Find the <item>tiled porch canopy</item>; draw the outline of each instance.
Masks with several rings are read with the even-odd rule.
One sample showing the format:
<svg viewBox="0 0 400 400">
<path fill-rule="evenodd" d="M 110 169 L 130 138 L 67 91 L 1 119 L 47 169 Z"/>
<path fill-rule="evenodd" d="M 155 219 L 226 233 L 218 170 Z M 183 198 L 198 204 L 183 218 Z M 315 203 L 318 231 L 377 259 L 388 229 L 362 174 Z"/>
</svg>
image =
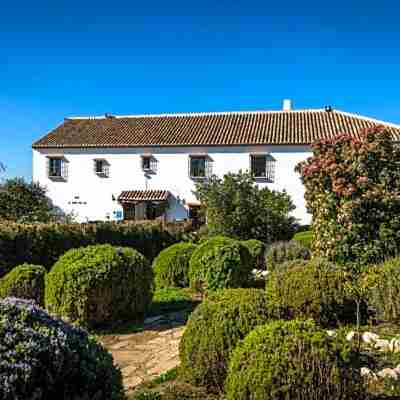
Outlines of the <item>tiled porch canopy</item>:
<svg viewBox="0 0 400 400">
<path fill-rule="evenodd" d="M 170 192 L 165 190 L 135 190 L 131 191 L 124 191 L 120 194 L 118 198 L 118 202 L 123 203 L 135 203 L 151 201 L 152 202 L 160 202 L 167 201 L 170 195 Z"/>
</svg>

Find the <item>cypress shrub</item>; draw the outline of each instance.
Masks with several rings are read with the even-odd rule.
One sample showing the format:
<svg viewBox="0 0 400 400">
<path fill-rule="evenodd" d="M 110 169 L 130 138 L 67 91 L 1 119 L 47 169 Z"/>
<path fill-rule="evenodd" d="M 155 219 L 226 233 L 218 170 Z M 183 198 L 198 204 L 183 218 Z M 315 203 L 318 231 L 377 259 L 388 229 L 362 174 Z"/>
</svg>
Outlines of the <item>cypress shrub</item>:
<svg viewBox="0 0 400 400">
<path fill-rule="evenodd" d="M 266 299 L 265 292 L 261 289 L 228 289 L 212 293 L 209 298 L 197 307 L 190 317 L 180 345 L 180 376 L 191 384 L 208 387 L 212 391 L 222 391 L 229 359 L 232 351 L 238 342 L 246 336 L 255 326 L 265 323 L 268 319 Z"/>
<path fill-rule="evenodd" d="M 325 331 L 317 328 L 312 321 L 299 321 L 295 320 L 290 322 L 276 321 L 255 328 L 236 348 L 232 355 L 225 387 L 227 400 L 280 400 L 284 399 L 297 400 L 311 399 L 316 400 L 348 400 L 365 398 L 360 373 L 360 367 L 357 353 L 351 348 L 351 344 L 341 335 L 334 338 L 329 337 Z"/>
<path fill-rule="evenodd" d="M 70 400 L 74 399 L 121 400 L 125 398 L 123 390 L 121 372 L 114 366 L 112 355 L 84 331 L 52 317 L 44 310 L 36 306 L 30 301 L 12 298 L 0 299 L 0 399 L 5 400 L 42 400 L 55 399 Z"/>
<path fill-rule="evenodd" d="M 299 318 L 306 319 L 311 318 L 323 326 L 334 326 L 341 323 L 354 323 L 356 319 L 356 303 L 348 293 L 346 286 L 348 282 L 347 274 L 333 264 L 323 260 L 316 259 L 306 264 L 294 265 L 287 269 L 279 269 L 273 272 L 268 276 L 266 288 L 269 309 L 272 315 L 279 319 L 286 319 Z M 367 304 L 361 303 L 361 321 L 366 322 L 367 316 Z"/>
<path fill-rule="evenodd" d="M 132 247 L 139 251 L 151 261 L 165 248 L 181 240 L 184 233 L 185 227 L 181 225 L 175 226 L 165 226 L 157 222 L 135 223 L 127 223 L 121 224 L 108 222 L 93 224 L 22 224 L 8 222 L 0 224 L 0 277 L 17 265 L 27 263 L 44 266 L 48 271 L 58 258 L 70 249 L 99 244 L 110 244 L 115 246 Z"/>
<path fill-rule="evenodd" d="M 141 319 L 149 307 L 152 299 L 152 285 L 153 275 L 151 267 L 145 257 L 135 250 L 128 248 L 114 247 L 110 245 L 99 245 L 71 250 L 61 257 L 46 277 L 45 303 L 49 312 L 69 319 L 85 326 L 92 327 L 130 319 Z"/>
<path fill-rule="evenodd" d="M 242 287 L 248 285 L 250 281 L 252 268 L 250 256 L 246 247 L 236 240 L 221 236 L 217 236 L 199 245 L 192 255 L 189 266 L 189 282 L 191 288 L 198 291 L 213 290 L 228 288 Z"/>
<path fill-rule="evenodd" d="M 382 264 L 370 267 L 364 279 L 368 279 L 369 281 L 368 285 L 371 289 L 369 292 L 369 304 L 376 309 L 378 318 L 386 321 L 395 322 L 400 321 L 400 256 L 389 260 Z"/>
<path fill-rule="evenodd" d="M 197 248 L 193 243 L 178 243 L 167 248 L 160 252 L 160 253 L 153 262 L 153 269 L 155 277 L 155 284 L 157 288 L 174 287 L 187 287 L 189 283 L 188 276 L 189 262 L 193 252 Z"/>
<path fill-rule="evenodd" d="M 252 239 L 244 241 L 240 242 L 246 247 L 249 252 L 251 259 L 253 269 L 265 269 L 265 255 L 266 247 L 264 243 L 256 239 Z"/>
<path fill-rule="evenodd" d="M 303 259 L 308 260 L 311 256 L 310 250 L 298 242 L 296 241 L 291 241 L 287 242 L 278 242 L 274 243 L 269 247 L 267 251 L 266 258 L 267 269 L 271 271 L 275 269 L 278 265 L 288 261 L 299 259 Z"/>
<path fill-rule="evenodd" d="M 14 297 L 34 300 L 37 304 L 42 306 L 44 302 L 45 277 L 46 271 L 43 266 L 24 264 L 16 267 L 1 279 L 0 280 L 0 298 L 10 297 Z"/>
</svg>

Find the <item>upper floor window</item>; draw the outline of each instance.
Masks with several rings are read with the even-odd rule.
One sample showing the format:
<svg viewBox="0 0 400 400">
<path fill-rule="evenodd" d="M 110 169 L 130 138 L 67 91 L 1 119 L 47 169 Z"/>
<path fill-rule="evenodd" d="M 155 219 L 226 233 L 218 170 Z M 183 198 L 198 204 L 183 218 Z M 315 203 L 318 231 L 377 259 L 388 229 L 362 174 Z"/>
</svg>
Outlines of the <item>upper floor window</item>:
<svg viewBox="0 0 400 400">
<path fill-rule="evenodd" d="M 106 159 L 95 159 L 94 162 L 94 171 L 96 175 L 103 177 L 109 177 L 109 165 Z"/>
<path fill-rule="evenodd" d="M 67 163 L 66 159 L 60 156 L 61 157 L 48 157 L 48 161 L 47 165 L 48 169 L 48 177 L 51 179 L 55 179 L 66 180 L 68 176 L 68 172 Z"/>
<path fill-rule="evenodd" d="M 201 156 L 194 155 L 189 157 L 189 174 L 191 178 L 198 178 L 196 179 L 206 178 L 210 177 L 212 173 L 212 161 L 210 157 L 201 155 Z"/>
<path fill-rule="evenodd" d="M 274 182 L 275 176 L 275 164 L 276 160 L 272 156 L 268 154 L 254 154 L 250 156 L 250 164 L 251 174 L 257 179 L 263 179 L 269 182 Z"/>
<path fill-rule="evenodd" d="M 145 172 L 152 173 L 156 173 L 157 169 L 157 160 L 154 156 L 150 155 L 144 155 L 142 156 L 141 157 L 141 166 L 143 171 Z"/>
</svg>

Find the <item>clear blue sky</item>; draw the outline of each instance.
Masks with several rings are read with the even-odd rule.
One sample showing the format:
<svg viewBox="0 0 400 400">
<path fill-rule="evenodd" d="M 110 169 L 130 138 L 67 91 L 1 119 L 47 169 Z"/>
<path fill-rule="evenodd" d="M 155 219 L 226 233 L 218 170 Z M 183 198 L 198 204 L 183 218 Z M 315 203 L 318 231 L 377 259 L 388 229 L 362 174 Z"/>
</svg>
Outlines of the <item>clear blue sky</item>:
<svg viewBox="0 0 400 400">
<path fill-rule="evenodd" d="M 31 174 L 31 143 L 62 121 L 65 116 L 103 114 L 107 112 L 118 114 L 264 109 L 278 109 L 284 98 L 291 98 L 296 108 L 317 108 L 329 104 L 337 108 L 400 123 L 400 34 L 398 1 L 380 0 L 291 1 L 217 1 L 133 1 L 70 0 L 30 1 L 3 1 L 0 11 L 0 160 L 7 164 L 9 176 L 22 175 L 29 178 Z"/>
</svg>

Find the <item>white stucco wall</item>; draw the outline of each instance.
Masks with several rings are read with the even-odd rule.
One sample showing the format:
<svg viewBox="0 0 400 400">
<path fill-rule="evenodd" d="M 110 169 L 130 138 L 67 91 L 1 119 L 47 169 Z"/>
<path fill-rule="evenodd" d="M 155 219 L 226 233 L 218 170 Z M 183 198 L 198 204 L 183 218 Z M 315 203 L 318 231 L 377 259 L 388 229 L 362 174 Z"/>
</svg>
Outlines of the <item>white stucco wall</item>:
<svg viewBox="0 0 400 400">
<path fill-rule="evenodd" d="M 122 207 L 114 200 L 124 190 L 134 190 L 147 189 L 168 190 L 175 196 L 170 205 L 168 220 L 187 218 L 187 202 L 197 202 L 193 192 L 196 183 L 188 176 L 188 156 L 195 154 L 207 154 L 213 159 L 213 173 L 221 177 L 226 173 L 249 169 L 249 153 L 270 153 L 276 160 L 275 183 L 259 183 L 259 185 L 280 191 L 284 189 L 289 193 L 297 209 L 292 213 L 304 224 L 310 222 L 311 216 L 306 212 L 303 186 L 298 175 L 294 170 L 297 163 L 304 160 L 312 154 L 307 146 L 215 146 L 213 147 L 166 147 L 158 148 L 50 149 L 33 150 L 33 179 L 47 187 L 49 196 L 55 204 L 67 212 L 73 211 L 77 216 L 79 221 L 115 219 L 116 211 L 122 211 Z M 68 178 L 67 182 L 50 180 L 47 176 L 47 159 L 48 155 L 63 155 L 68 161 Z M 158 162 L 158 171 L 148 180 L 141 168 L 141 155 L 154 155 Z M 110 166 L 110 178 L 99 178 L 94 172 L 92 161 L 97 158 L 105 158 Z"/>
</svg>

